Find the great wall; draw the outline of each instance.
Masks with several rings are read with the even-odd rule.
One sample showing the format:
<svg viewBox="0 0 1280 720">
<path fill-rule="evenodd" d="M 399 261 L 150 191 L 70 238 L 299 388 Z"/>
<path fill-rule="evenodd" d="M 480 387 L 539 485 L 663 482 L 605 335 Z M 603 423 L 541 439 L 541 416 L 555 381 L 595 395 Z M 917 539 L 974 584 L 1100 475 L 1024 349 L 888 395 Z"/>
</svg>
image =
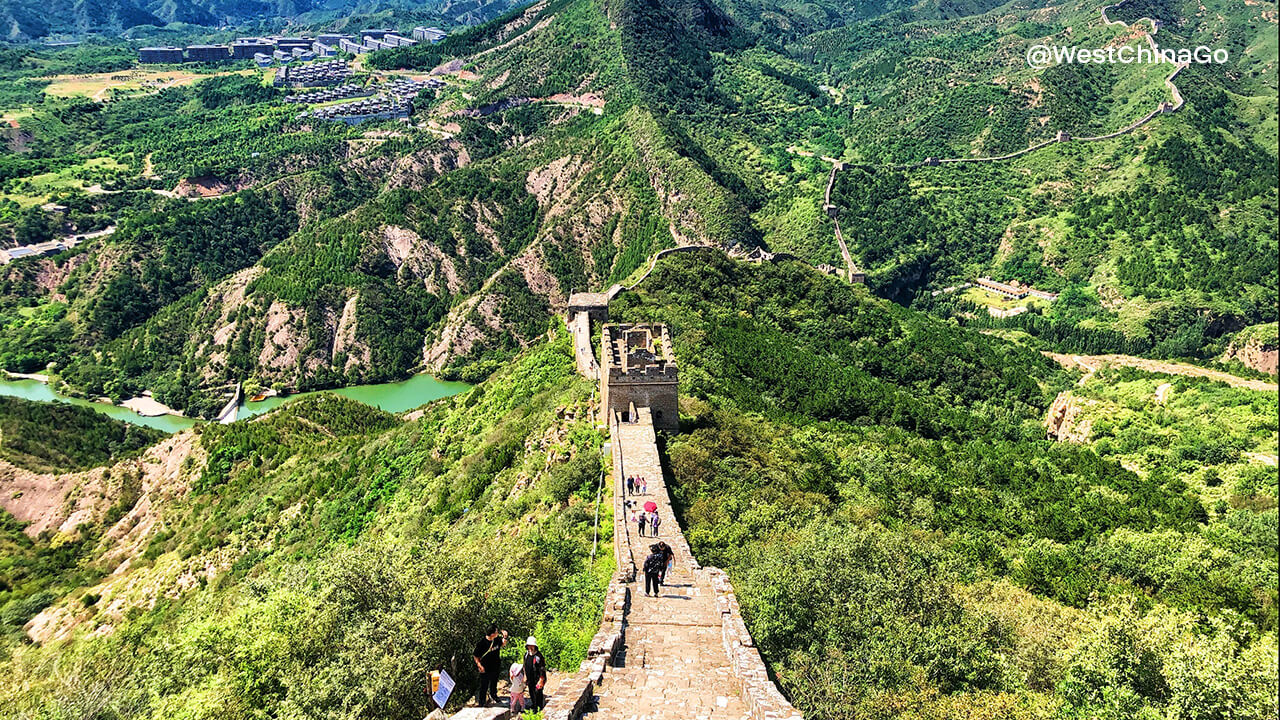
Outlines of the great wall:
<svg viewBox="0 0 1280 720">
<path fill-rule="evenodd" d="M 1183 107 L 1185 100 L 1173 80 L 1185 67 L 1186 63 L 1175 63 L 1175 67 L 1164 81 L 1173 101 L 1158 103 L 1156 108 L 1138 120 L 1116 131 L 1102 135 L 1074 137 L 1068 132 L 1061 130 L 1052 138 L 1016 151 L 996 156 L 939 158 L 930 156 L 919 162 L 900 164 L 878 164 L 846 162 L 823 155 L 822 159 L 831 163 L 833 167 L 826 191 L 825 207 L 833 209 L 830 199 L 836 171 L 851 166 L 872 169 L 908 170 L 952 164 L 997 162 L 1010 160 L 1056 144 L 1072 141 L 1081 142 L 1093 142 L 1111 139 L 1130 133 L 1143 126 L 1162 114 L 1174 112 Z M 1150 23 L 1152 30 L 1144 36 L 1152 52 L 1158 54 L 1160 50 L 1154 39 L 1161 25 L 1157 20 L 1147 17 L 1140 18 L 1131 23 L 1110 19 L 1106 12 L 1125 4 L 1128 0 L 1123 1 L 1105 6 L 1100 10 L 1104 25 L 1121 25 L 1127 29 L 1144 22 Z M 793 153 L 813 158 L 814 153 L 799 151 L 792 148 Z"/>
<path fill-rule="evenodd" d="M 600 383 L 600 414 L 610 434 L 614 507 L 614 550 L 617 569 L 608 587 L 601 625 L 577 674 L 563 680 L 543 711 L 546 720 L 573 720 L 584 717 L 689 720 L 693 718 L 747 720 L 802 720 L 803 715 L 788 703 L 769 678 L 766 667 L 746 627 L 731 582 L 723 571 L 697 563 L 672 507 L 659 452 L 656 430 L 678 428 L 677 367 L 666 326 L 608 324 L 608 303 L 619 293 L 644 281 L 662 255 L 703 249 L 707 246 L 690 246 L 657 252 L 642 275 L 629 286 L 614 285 L 607 293 L 574 295 L 566 320 L 573 334 L 579 373 Z M 675 551 L 675 562 L 660 598 L 635 593 L 638 571 L 649 551 L 648 544 L 665 540 Z M 627 501 L 654 502 L 663 521 L 658 538 L 640 537 L 628 518 Z M 626 477 L 645 477 L 650 494 L 627 498 Z M 598 327 L 600 354 L 579 352 L 577 348 L 590 347 Z"/>
<path fill-rule="evenodd" d="M 578 293 L 570 299 L 566 320 L 574 341 L 577 372 L 599 383 L 599 420 L 608 430 L 613 495 L 615 572 L 606 590 L 601 623 L 577 672 L 559 679 L 542 712 L 545 720 L 645 718 L 651 720 L 804 720 L 775 686 L 745 624 L 732 584 L 724 570 L 702 566 L 692 553 L 671 503 L 658 445 L 657 430 L 678 430 L 678 370 L 668 329 L 662 325 L 608 324 L 608 303 L 620 293 L 644 282 L 659 258 L 672 253 L 720 248 L 689 246 L 656 252 L 644 273 L 629 286 L 615 285 L 604 293 Z M 676 555 L 660 597 L 635 593 L 644 559 L 655 542 L 666 541 Z M 654 502 L 662 520 L 658 537 L 641 537 L 629 517 L 628 502 Z M 469 707 L 453 715 L 454 720 L 499 720 L 509 717 L 507 709 Z M 627 496 L 626 477 L 644 477 L 648 494 Z M 599 355 L 592 339 L 599 333 Z"/>
<path fill-rule="evenodd" d="M 1161 114 L 1174 112 L 1184 106 L 1184 100 L 1173 80 L 1187 64 L 1176 62 L 1173 71 L 1163 80 L 1171 94 L 1172 102 L 1160 102 L 1155 109 L 1140 119 L 1114 132 L 1098 136 L 1080 137 L 1073 137 L 1065 131 L 1059 130 L 1054 138 L 1011 153 L 998 156 L 954 158 L 927 158 L 923 161 L 904 165 L 888 166 L 894 169 L 910 169 L 947 164 L 1004 161 L 1022 156 L 1057 143 L 1070 141 L 1091 142 L 1107 140 L 1132 132 L 1146 124 Z M 1127 29 L 1145 21 L 1151 25 L 1151 32 L 1144 35 L 1153 53 L 1159 54 L 1159 48 L 1154 39 L 1154 35 L 1158 32 L 1160 25 L 1158 21 L 1148 17 L 1139 18 L 1130 24 L 1108 18 L 1107 11 L 1124 5 L 1128 0 L 1123 0 L 1112 5 L 1104 6 L 1101 10 L 1101 15 L 1104 25 L 1121 25 Z"/>
<path fill-rule="evenodd" d="M 1070 141 L 1091 142 L 1108 140 L 1130 133 L 1152 121 L 1159 115 L 1176 111 L 1185 105 L 1184 97 L 1172 81 L 1187 64 L 1175 62 L 1175 67 L 1164 81 L 1171 94 L 1172 102 L 1160 102 L 1154 110 L 1138 120 L 1116 131 L 1099 136 L 1073 137 L 1066 131 L 1059 130 L 1055 137 L 1013 152 L 997 156 L 945 158 L 930 157 L 914 163 L 880 165 L 865 163 L 854 163 L 790 147 L 788 152 L 805 157 L 818 157 L 832 165 L 824 193 L 823 209 L 832 219 L 835 237 L 846 268 L 839 273 L 853 282 L 865 282 L 865 274 L 854 262 L 840 228 L 838 207 L 831 201 L 838 172 L 852 166 L 874 171 L 878 169 L 907 170 L 953 164 L 998 162 L 1010 160 L 1056 144 Z M 1151 25 L 1151 32 L 1144 35 L 1153 53 L 1160 53 L 1154 38 L 1161 24 L 1150 17 L 1139 18 L 1130 24 L 1108 18 L 1107 11 L 1125 4 L 1128 0 L 1121 1 L 1101 8 L 1101 17 L 1105 25 L 1120 25 L 1129 28 L 1145 21 Z"/>
<path fill-rule="evenodd" d="M 576 368 L 581 375 L 599 383 L 601 421 L 609 429 L 614 509 L 614 549 L 616 569 L 605 594 L 601 624 L 578 671 L 560 682 L 543 709 L 544 720 L 577 720 L 581 718 L 667 720 L 803 720 L 803 714 L 787 701 L 772 680 L 745 624 L 731 581 L 723 570 L 698 564 L 672 508 L 657 443 L 656 429 L 673 429 L 678 420 L 675 360 L 665 325 L 608 325 L 608 304 L 622 292 L 634 290 L 650 276 L 660 259 L 674 253 L 714 250 L 739 259 L 757 262 L 799 259 L 782 253 L 696 244 L 664 249 L 652 254 L 643 273 L 628 285 L 615 284 L 603 293 L 575 293 L 569 300 L 565 319 L 573 339 Z M 1180 109 L 1185 101 L 1173 80 L 1186 65 L 1178 63 L 1164 81 L 1173 98 L 1132 124 L 1106 135 L 1074 138 L 1060 130 L 1054 138 L 1005 155 L 973 158 L 930 158 L 906 165 L 857 165 L 871 169 L 907 170 L 948 164 L 1007 161 L 1058 143 L 1103 141 L 1135 131 L 1159 115 Z M 662 597 L 636 596 L 635 590 L 647 543 L 665 540 L 675 551 L 675 561 Z M 635 499 L 656 504 L 663 523 L 659 538 L 641 538 L 628 519 L 626 477 L 646 477 L 651 492 Z M 823 210 L 830 216 L 845 268 L 835 273 L 853 282 L 865 282 L 845 243 L 832 197 L 838 172 L 853 164 L 822 155 L 832 166 L 824 192 Z M 453 716 L 454 720 L 500 720 L 509 716 L 504 708 L 469 708 Z M 623 386 L 636 384 L 643 385 L 658 379 L 665 387 L 660 391 L 628 392 Z M 1153 38 L 1161 25 L 1146 16 L 1131 23 L 1149 22 L 1153 30 L 1145 36 L 1153 52 L 1160 51 Z M 1101 8 L 1104 24 L 1131 26 L 1106 14 L 1128 0 Z M 592 339 L 598 328 L 601 340 L 599 356 Z M 647 340 L 635 343 L 629 335 L 640 332 Z M 816 154 L 788 147 L 794 154 L 811 157 Z"/>
</svg>

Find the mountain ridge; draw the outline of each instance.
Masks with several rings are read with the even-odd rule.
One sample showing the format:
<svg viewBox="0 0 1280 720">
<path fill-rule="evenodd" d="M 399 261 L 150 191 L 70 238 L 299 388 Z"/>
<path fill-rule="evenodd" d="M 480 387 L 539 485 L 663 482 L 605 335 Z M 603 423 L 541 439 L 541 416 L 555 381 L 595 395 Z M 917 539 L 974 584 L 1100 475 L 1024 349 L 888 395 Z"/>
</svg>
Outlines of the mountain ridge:
<svg viewBox="0 0 1280 720">
<path fill-rule="evenodd" d="M 419 369 L 474 380 L 541 335 L 569 294 L 619 282 L 660 248 L 685 244 L 762 246 L 820 264 L 843 265 L 822 200 L 828 169 L 798 149 L 860 163 L 996 153 L 1052 138 L 1058 127 L 1109 132 L 1167 99 L 1166 69 L 1094 76 L 1073 66 L 1045 76 L 962 59 L 965 53 L 992 46 L 1004 58 L 1014 38 L 1029 42 L 1078 21 L 1082 40 L 1112 41 L 1123 29 L 1105 25 L 1096 4 L 1074 0 L 1034 11 L 1038 26 L 1011 9 L 951 8 L 957 19 L 891 9 L 872 22 L 828 14 L 826 24 L 846 23 L 779 43 L 747 25 L 756 5 L 686 0 L 553 0 L 514 10 L 492 23 L 456 33 L 440 44 L 375 52 L 365 60 L 375 72 L 435 72 L 447 85 L 424 100 L 416 125 L 367 133 L 301 122 L 253 81 L 221 77 L 150 99 L 125 100 L 82 115 L 113 144 L 147 160 L 165 183 L 208 174 L 250 191 L 156 214 L 153 219 L 272 215 L 274 224 L 243 221 L 237 254 L 206 263 L 198 279 L 177 266 L 189 249 L 155 255 L 158 230 L 132 225 L 70 259 L 62 318 L 20 323 L 23 370 L 59 362 L 58 375 L 79 393 L 115 395 L 150 389 L 171 406 L 203 412 L 218 404 L 201 389 L 244 379 L 301 388 L 396 379 Z M 1209 132 L 1220 78 L 1200 70 L 1179 75 L 1189 105 L 1121 138 L 1090 145 L 1056 143 L 1001 168 L 919 168 L 908 173 L 851 169 L 838 174 L 832 196 L 851 254 L 875 292 L 974 324 L 1031 333 L 1057 350 L 1221 356 L 1232 329 L 1271 320 L 1264 301 L 1275 294 L 1274 279 L 1259 259 L 1267 257 L 1265 175 L 1275 161 L 1254 139 L 1252 126 L 1231 125 L 1227 136 Z M 922 288 L 986 272 L 1070 293 L 1048 309 L 997 322 L 961 295 L 928 295 Z M 74 141 L 76 125 L 44 116 L 26 121 L 42 153 Z M 1107 218 L 1138 213 L 1163 242 L 1127 243 L 1109 234 Z M 1214 215 L 1203 178 L 1227 171 L 1237 177 L 1231 211 Z M 1232 270 L 1170 277 L 1182 258 L 1236 257 Z M 1155 220 L 1152 212 L 1174 207 L 1199 229 L 1194 237 Z M 923 51 L 951 73 L 887 74 L 890 63 L 913 69 Z M 190 130 L 181 136 L 147 114 L 157 102 Z M 132 140 L 144 128 L 167 138 L 157 152 Z M 1132 190 L 1098 184 L 1108 172 L 1136 185 Z M 1068 80 L 1088 79 L 1086 95 L 1071 95 Z M 836 56 L 835 36 L 853 41 L 855 50 Z M 1182 316 L 1204 318 L 1178 336 Z M 1269 91 L 1260 75 L 1245 83 L 1259 93 Z M 268 210 L 255 196 L 281 193 Z M 1176 42 L 1183 23 L 1162 30 Z"/>
</svg>

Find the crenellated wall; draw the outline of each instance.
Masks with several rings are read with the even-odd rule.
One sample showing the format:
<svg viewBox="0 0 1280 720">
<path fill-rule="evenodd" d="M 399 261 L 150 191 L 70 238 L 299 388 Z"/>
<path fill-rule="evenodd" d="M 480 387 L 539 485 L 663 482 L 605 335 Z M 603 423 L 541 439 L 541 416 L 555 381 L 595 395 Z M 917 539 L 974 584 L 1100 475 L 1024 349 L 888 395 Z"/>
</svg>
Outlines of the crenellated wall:
<svg viewBox="0 0 1280 720">
<path fill-rule="evenodd" d="M 614 533 L 615 557 L 618 569 L 609 587 L 601 627 L 592 642 L 589 657 L 574 677 L 564 682 L 558 695 L 551 699 L 543 712 L 547 720 L 575 720 L 592 707 L 597 687 L 605 680 L 615 659 L 626 646 L 626 629 L 631 606 L 630 585 L 645 554 L 644 544 L 650 541 L 639 537 L 626 519 L 624 482 L 627 476 L 661 478 L 662 473 L 656 435 L 648 409 L 642 407 L 630 409 L 631 422 L 620 422 L 621 414 L 614 414 L 610 421 L 615 517 Z M 664 518 L 664 538 L 674 549 L 678 563 L 711 585 L 719 615 L 721 644 L 727 664 L 732 670 L 740 697 L 752 720 L 803 720 L 803 715 L 790 704 L 775 686 L 743 620 L 734 589 L 726 574 L 718 568 L 700 566 L 693 555 L 671 506 L 669 495 L 664 491 L 652 496 Z"/>
<path fill-rule="evenodd" d="M 549 720 L 576 720 L 593 700 L 595 690 L 625 644 L 625 622 L 631 601 L 629 584 L 635 581 L 636 565 L 624 504 L 626 494 L 620 469 L 621 455 L 611 449 L 614 470 L 612 474 L 614 517 L 614 551 L 616 570 L 607 588 L 600 627 L 589 645 L 588 656 L 574 675 L 562 682 L 557 693 L 549 699 L 544 709 L 544 719 Z"/>
<path fill-rule="evenodd" d="M 693 554 L 673 509 L 663 473 L 653 413 L 650 406 L 629 402 L 625 409 L 605 410 L 610 434 L 614 520 L 614 553 L 616 570 L 606 590 L 601 623 L 588 648 L 587 658 L 573 675 L 563 681 L 544 709 L 545 720 L 575 720 L 596 710 L 597 693 L 628 650 L 628 630 L 633 604 L 632 588 L 652 538 L 641 538 L 628 519 L 626 477 L 649 478 L 654 493 L 644 499 L 654 501 L 663 520 L 663 539 L 674 549 L 678 570 L 692 578 L 694 587 L 684 591 L 714 599 L 715 611 L 708 611 L 703 627 L 714 633 L 718 617 L 722 656 L 716 662 L 731 672 L 732 680 L 721 693 L 739 695 L 734 701 L 754 720 L 803 720 L 803 715 L 788 702 L 769 677 L 767 668 L 744 622 L 734 588 L 726 573 L 718 568 L 701 566 Z M 585 313 L 576 313 L 569 323 L 575 338 L 575 355 L 584 340 L 589 348 L 590 320 Z M 669 696 L 656 686 L 651 701 L 660 704 Z M 665 679 L 677 680 L 662 673 L 650 677 L 660 686 Z M 662 343 L 670 349 L 669 334 L 664 326 L 661 330 Z M 600 380 L 604 391 L 609 381 L 607 372 Z M 579 370 L 585 375 L 583 359 L 579 357 Z M 614 672 L 635 672 L 632 667 Z M 643 618 L 637 627 L 644 628 Z"/>
</svg>

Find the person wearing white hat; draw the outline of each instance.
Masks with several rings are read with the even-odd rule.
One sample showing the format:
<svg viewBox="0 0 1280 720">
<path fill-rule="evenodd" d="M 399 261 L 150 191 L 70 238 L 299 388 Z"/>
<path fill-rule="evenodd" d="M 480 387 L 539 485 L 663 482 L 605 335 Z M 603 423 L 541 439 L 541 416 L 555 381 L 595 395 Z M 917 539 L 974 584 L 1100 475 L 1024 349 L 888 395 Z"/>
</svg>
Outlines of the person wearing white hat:
<svg viewBox="0 0 1280 720">
<path fill-rule="evenodd" d="M 546 663 L 545 659 L 539 650 L 535 636 L 529 636 L 526 641 L 526 652 L 523 659 L 524 673 L 528 696 L 528 702 L 526 709 L 537 711 L 542 709 L 544 702 L 544 689 L 547 677 Z"/>
</svg>

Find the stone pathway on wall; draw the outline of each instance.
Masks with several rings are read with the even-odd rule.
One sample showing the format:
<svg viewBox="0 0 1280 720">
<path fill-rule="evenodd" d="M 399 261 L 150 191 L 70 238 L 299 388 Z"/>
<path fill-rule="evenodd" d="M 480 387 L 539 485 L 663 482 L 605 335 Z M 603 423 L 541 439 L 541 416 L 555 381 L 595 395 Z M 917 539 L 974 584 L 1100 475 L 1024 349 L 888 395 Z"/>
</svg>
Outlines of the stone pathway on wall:
<svg viewBox="0 0 1280 720">
<path fill-rule="evenodd" d="M 620 464 L 622 476 L 645 477 L 648 481 L 648 494 L 631 497 L 639 507 L 649 501 L 656 502 L 661 520 L 659 537 L 638 537 L 636 525 L 627 523 L 624 542 L 639 572 L 651 544 L 664 540 L 677 552 L 674 567 L 660 597 L 645 597 L 642 571 L 631 586 L 631 606 L 625 626 L 626 646 L 615 667 L 610 667 L 596 693 L 597 710 L 584 716 L 613 720 L 740 720 L 750 717 L 749 709 L 740 696 L 740 684 L 722 643 L 722 619 L 709 571 L 700 567 L 692 556 L 671 508 L 651 423 L 614 424 L 612 436 L 616 472 Z"/>
<path fill-rule="evenodd" d="M 740 696 L 739 684 L 722 645 L 721 619 L 710 583 L 703 571 L 677 567 L 668 578 L 669 583 L 658 598 L 645 597 L 642 592 L 643 578 L 639 578 L 626 630 L 626 647 L 617 667 L 610 668 L 597 692 L 597 713 L 584 716 L 622 720 L 743 720 L 751 716 Z"/>
</svg>

